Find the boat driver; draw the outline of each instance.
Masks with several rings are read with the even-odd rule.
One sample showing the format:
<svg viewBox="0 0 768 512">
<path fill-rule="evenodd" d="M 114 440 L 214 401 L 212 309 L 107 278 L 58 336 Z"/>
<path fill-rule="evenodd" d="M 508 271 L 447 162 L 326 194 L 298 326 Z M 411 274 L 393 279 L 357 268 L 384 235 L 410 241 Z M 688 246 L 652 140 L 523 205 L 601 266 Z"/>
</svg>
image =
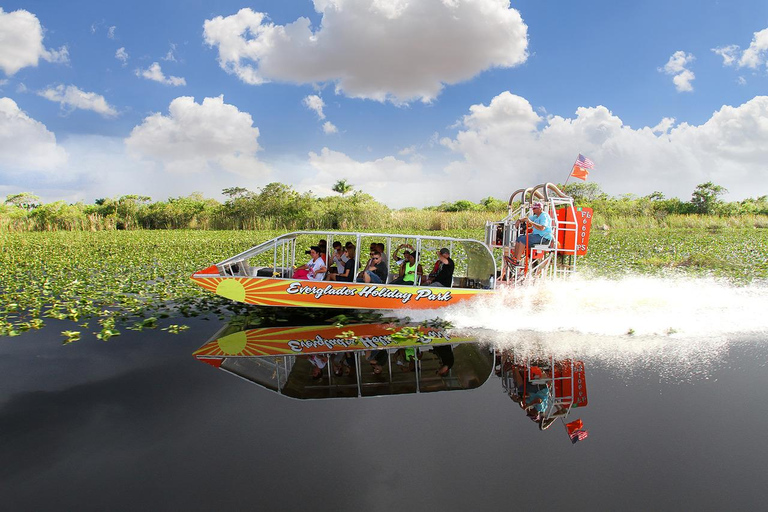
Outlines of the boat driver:
<svg viewBox="0 0 768 512">
<path fill-rule="evenodd" d="M 552 224 L 552 220 L 548 213 L 543 211 L 543 206 L 541 202 L 535 202 L 531 205 L 532 213 L 527 219 L 518 219 L 515 223 L 516 229 L 522 224 L 532 228 L 532 233 L 527 233 L 522 235 L 517 238 L 514 250 L 513 265 L 518 265 L 523 253 L 527 247 L 540 244 L 549 245 L 553 239 Z"/>
</svg>

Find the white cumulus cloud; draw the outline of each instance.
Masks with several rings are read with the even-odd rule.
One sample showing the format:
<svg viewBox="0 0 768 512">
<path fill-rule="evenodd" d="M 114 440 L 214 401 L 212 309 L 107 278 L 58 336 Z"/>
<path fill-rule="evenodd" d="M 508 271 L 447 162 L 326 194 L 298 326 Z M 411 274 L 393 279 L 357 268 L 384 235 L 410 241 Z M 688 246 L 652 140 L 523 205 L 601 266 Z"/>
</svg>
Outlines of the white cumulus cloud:
<svg viewBox="0 0 768 512">
<path fill-rule="evenodd" d="M 172 86 L 181 86 L 186 85 L 186 80 L 182 77 L 170 76 L 166 77 L 161 68 L 158 62 L 154 62 L 146 69 L 136 69 L 136 75 L 143 78 Z"/>
<path fill-rule="evenodd" d="M 260 149 L 258 142 L 259 129 L 253 125 L 253 118 L 246 112 L 242 112 L 235 106 L 224 103 L 223 96 L 204 99 L 202 103 L 196 103 L 192 97 L 178 97 L 170 103 L 168 116 L 156 113 L 145 118 L 142 123 L 134 128 L 125 142 L 130 153 L 136 157 L 149 159 L 160 163 L 165 170 L 176 173 L 229 172 L 252 177 L 264 175 L 268 172 L 267 166 L 257 159 L 256 154 Z"/>
<path fill-rule="evenodd" d="M 676 51 L 670 58 L 661 71 L 669 75 L 673 75 L 673 82 L 678 92 L 689 92 L 693 90 L 691 83 L 695 78 L 694 73 L 686 67 L 696 59 L 692 54 L 687 54 L 683 51 Z"/>
<path fill-rule="evenodd" d="M 738 45 L 728 45 L 723 47 L 713 48 L 711 51 L 723 58 L 723 65 L 728 66 L 734 65 L 738 61 L 740 48 Z"/>
<path fill-rule="evenodd" d="M 326 121 L 323 125 L 323 130 L 325 134 L 331 134 L 336 133 L 338 132 L 338 128 L 332 123 L 330 121 Z"/>
<path fill-rule="evenodd" d="M 337 91 L 348 96 L 401 103 L 417 100 L 428 102 L 436 98 L 444 86 L 467 80 L 488 69 L 513 67 L 527 60 L 527 28 L 518 11 L 510 7 L 509 0 L 424 0 L 420 1 L 388 0 L 314 0 L 315 10 L 323 16 L 317 29 L 312 28 L 309 19 L 303 17 L 285 25 L 277 25 L 269 21 L 266 14 L 246 8 L 231 16 L 220 16 L 204 21 L 204 36 L 207 44 L 217 48 L 220 67 L 249 84 L 259 84 L 272 80 L 301 83 L 334 82 Z"/>
<path fill-rule="evenodd" d="M 712 51 L 722 57 L 724 66 L 735 66 L 739 68 L 747 67 L 752 69 L 756 69 L 764 64 L 768 65 L 768 28 L 753 33 L 753 38 L 748 48 L 742 52 L 739 45 L 734 44 L 711 49 Z"/>
<path fill-rule="evenodd" d="M 0 99 L 0 182 L 5 181 L 4 172 L 52 171 L 67 162 L 67 152 L 58 145 L 54 134 L 48 130 L 44 124 L 30 117 L 20 109 L 12 99 L 4 97 Z"/>
<path fill-rule="evenodd" d="M 92 92 L 86 92 L 73 85 L 65 86 L 62 84 L 38 92 L 38 95 L 51 101 L 58 102 L 63 109 L 71 111 L 77 109 L 90 110 L 100 114 L 105 117 L 112 117 L 117 116 L 118 112 L 114 107 L 109 104 L 103 96 Z"/>
<path fill-rule="evenodd" d="M 697 184 L 710 180 L 727 188 L 735 195 L 742 197 L 759 195 L 754 185 L 768 180 L 768 143 L 768 96 L 758 96 L 738 107 L 724 106 L 701 125 L 675 124 L 667 117 L 654 127 L 631 128 L 604 106 L 580 107 L 572 118 L 557 116 L 541 119 L 526 99 L 505 91 L 493 99 L 489 105 L 474 105 L 461 122 L 461 129 L 454 138 L 442 138 L 441 143 L 462 158 L 445 166 L 445 198 L 483 197 L 497 192 L 499 183 L 509 184 L 510 190 L 547 181 L 564 181 L 578 152 L 597 162 L 588 179 L 599 182 L 609 194 L 634 193 L 642 195 L 658 190 L 687 199 Z"/>
<path fill-rule="evenodd" d="M 768 53 L 768 28 L 754 33 L 750 46 L 743 52 L 739 61 L 739 67 L 748 67 L 754 69 L 766 62 L 766 56 Z"/>
<path fill-rule="evenodd" d="M 68 61 L 68 50 L 66 46 L 62 46 L 58 50 L 46 49 L 43 44 L 43 28 L 35 15 L 25 10 L 19 10 L 8 13 L 0 9 L 0 67 L 8 77 L 25 67 L 36 66 L 41 58 L 46 61 L 63 63 Z"/>
<path fill-rule="evenodd" d="M 402 207 L 423 203 L 426 190 L 435 189 L 424 175 L 421 164 L 402 161 L 392 156 L 363 161 L 356 160 L 345 154 L 325 147 L 319 153 L 309 152 L 309 164 L 315 172 L 296 187 L 301 190 L 310 190 L 321 195 L 331 195 L 334 183 L 341 179 L 347 179 L 357 190 L 361 190 L 394 207 Z"/>
</svg>

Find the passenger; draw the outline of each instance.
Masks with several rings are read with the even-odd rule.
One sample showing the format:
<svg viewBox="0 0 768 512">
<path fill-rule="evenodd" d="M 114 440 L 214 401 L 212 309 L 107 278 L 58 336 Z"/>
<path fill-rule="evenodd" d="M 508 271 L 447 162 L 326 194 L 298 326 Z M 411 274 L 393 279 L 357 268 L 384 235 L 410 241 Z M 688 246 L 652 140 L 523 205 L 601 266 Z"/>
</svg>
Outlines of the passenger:
<svg viewBox="0 0 768 512">
<path fill-rule="evenodd" d="M 385 251 L 385 244 L 381 243 L 377 243 L 376 245 L 376 249 L 380 254 L 381 252 L 382 260 L 385 265 L 389 266 L 388 261 L 388 257 Z"/>
<path fill-rule="evenodd" d="M 406 348 L 401 348 L 396 350 L 393 357 L 397 366 L 400 366 L 402 372 L 414 372 L 416 368 L 416 360 L 421 360 L 423 347 L 410 347 Z"/>
<path fill-rule="evenodd" d="M 396 249 L 393 255 L 393 259 L 399 267 L 405 261 L 405 257 L 399 257 L 399 253 L 401 249 L 407 249 L 411 252 L 415 251 L 414 250 L 413 246 L 409 244 L 404 243 L 399 245 Z"/>
<path fill-rule="evenodd" d="M 310 261 L 306 264 L 295 269 L 293 275 L 293 279 L 306 279 L 322 281 L 323 280 L 327 269 L 324 262 L 320 257 L 320 248 L 317 246 L 312 246 L 309 251 L 305 252 L 311 256 Z"/>
<path fill-rule="evenodd" d="M 311 377 L 316 380 L 322 377 L 323 370 L 326 366 L 328 362 L 328 354 L 313 354 L 307 358 L 312 366 Z"/>
<path fill-rule="evenodd" d="M 386 280 L 388 273 L 388 269 L 386 265 L 382 260 L 382 255 L 379 251 L 375 251 L 371 259 L 371 262 L 363 273 L 363 278 L 364 282 L 378 284 L 386 282 Z"/>
<path fill-rule="evenodd" d="M 455 265 L 453 260 L 450 257 L 450 252 L 447 248 L 443 248 L 438 251 L 438 259 L 435 264 L 433 271 L 428 277 L 426 283 L 429 286 L 436 286 L 451 287 Z"/>
<path fill-rule="evenodd" d="M 352 352 L 340 352 L 332 355 L 331 359 L 334 375 L 339 377 L 343 376 L 348 376 L 351 374 L 351 370 L 354 365 L 354 356 Z"/>
<path fill-rule="evenodd" d="M 416 282 L 417 274 L 420 280 L 423 275 L 423 269 L 422 264 L 416 265 L 416 252 L 405 251 L 403 264 L 400 266 L 399 277 L 392 281 L 392 284 L 401 284 L 412 285 Z"/>
<path fill-rule="evenodd" d="M 454 356 L 451 344 L 446 345 L 440 345 L 436 346 L 431 350 L 439 357 L 441 366 L 435 373 L 442 377 L 447 375 L 454 364 Z"/>
<path fill-rule="evenodd" d="M 329 273 L 343 273 L 344 269 L 344 265 L 349 258 L 346 254 L 344 249 L 340 241 L 336 241 L 332 244 L 334 249 L 333 252 L 332 261 L 333 265 L 329 269 Z"/>
<path fill-rule="evenodd" d="M 371 365 L 373 373 L 377 375 L 381 374 L 386 363 L 388 359 L 388 355 L 387 350 L 383 349 L 372 351 L 367 359 Z"/>
<path fill-rule="evenodd" d="M 531 207 L 533 213 L 526 219 L 519 219 L 514 223 L 517 229 L 521 224 L 534 228 L 531 234 L 523 234 L 517 238 L 514 250 L 514 254 L 511 259 L 510 264 L 515 266 L 519 264 L 525 250 L 526 246 L 531 247 L 534 245 L 541 244 L 549 245 L 553 239 L 552 224 L 552 220 L 548 213 L 543 211 L 543 206 L 541 202 L 534 202 Z"/>
<path fill-rule="evenodd" d="M 324 264 L 327 266 L 327 240 L 323 239 L 320 239 L 317 246 L 319 247 L 320 251 L 320 256 Z"/>
<path fill-rule="evenodd" d="M 370 256 L 365 265 L 364 268 L 367 268 L 371 263 L 374 254 L 378 249 L 378 244 L 374 242 L 373 241 L 370 245 L 369 249 L 369 256 Z"/>
<path fill-rule="evenodd" d="M 330 280 L 351 282 L 355 272 L 355 248 L 354 244 L 348 243 L 346 251 L 347 259 L 344 264 L 344 268 L 342 272 L 330 275 Z"/>
</svg>

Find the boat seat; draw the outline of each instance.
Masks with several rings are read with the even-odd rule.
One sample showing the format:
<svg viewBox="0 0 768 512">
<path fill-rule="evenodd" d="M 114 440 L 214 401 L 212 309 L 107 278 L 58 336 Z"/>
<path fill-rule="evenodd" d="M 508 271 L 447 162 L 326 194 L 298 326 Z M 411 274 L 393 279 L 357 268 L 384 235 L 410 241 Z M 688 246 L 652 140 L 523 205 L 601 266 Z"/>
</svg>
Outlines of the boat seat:
<svg viewBox="0 0 768 512">
<path fill-rule="evenodd" d="M 289 277 L 288 269 L 280 267 L 274 269 L 271 267 L 251 267 L 249 275 L 255 277 Z M 277 273 L 277 276 L 273 275 Z"/>
</svg>

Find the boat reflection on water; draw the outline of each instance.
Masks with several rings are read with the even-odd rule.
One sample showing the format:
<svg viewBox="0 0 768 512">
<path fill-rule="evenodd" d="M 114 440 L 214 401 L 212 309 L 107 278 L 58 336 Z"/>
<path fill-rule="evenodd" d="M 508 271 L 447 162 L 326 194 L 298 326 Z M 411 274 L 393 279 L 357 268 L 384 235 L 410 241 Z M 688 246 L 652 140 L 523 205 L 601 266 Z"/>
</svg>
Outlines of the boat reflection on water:
<svg viewBox="0 0 768 512">
<path fill-rule="evenodd" d="M 586 407 L 588 402 L 584 361 L 546 357 L 534 358 L 522 355 L 509 348 L 500 350 L 482 340 L 482 333 L 477 336 L 456 335 L 445 323 L 415 324 L 379 317 L 368 323 L 345 323 L 346 317 L 335 317 L 323 325 L 293 326 L 264 326 L 262 319 L 255 319 L 259 326 L 253 327 L 247 317 L 236 317 L 193 354 L 198 360 L 285 396 L 298 399 L 347 398 L 469 390 L 481 387 L 494 375 L 500 379 L 502 389 L 541 430 L 547 429 L 559 418 L 564 421 L 574 409 Z"/>
<path fill-rule="evenodd" d="M 485 383 L 493 373 L 494 351 L 467 337 L 454 337 L 438 325 L 422 325 L 389 322 L 364 324 L 263 327 L 249 328 L 241 323 L 234 329 L 231 323 L 193 354 L 197 359 L 288 397 L 303 399 L 314 399 L 375 396 L 473 389 Z"/>
</svg>

